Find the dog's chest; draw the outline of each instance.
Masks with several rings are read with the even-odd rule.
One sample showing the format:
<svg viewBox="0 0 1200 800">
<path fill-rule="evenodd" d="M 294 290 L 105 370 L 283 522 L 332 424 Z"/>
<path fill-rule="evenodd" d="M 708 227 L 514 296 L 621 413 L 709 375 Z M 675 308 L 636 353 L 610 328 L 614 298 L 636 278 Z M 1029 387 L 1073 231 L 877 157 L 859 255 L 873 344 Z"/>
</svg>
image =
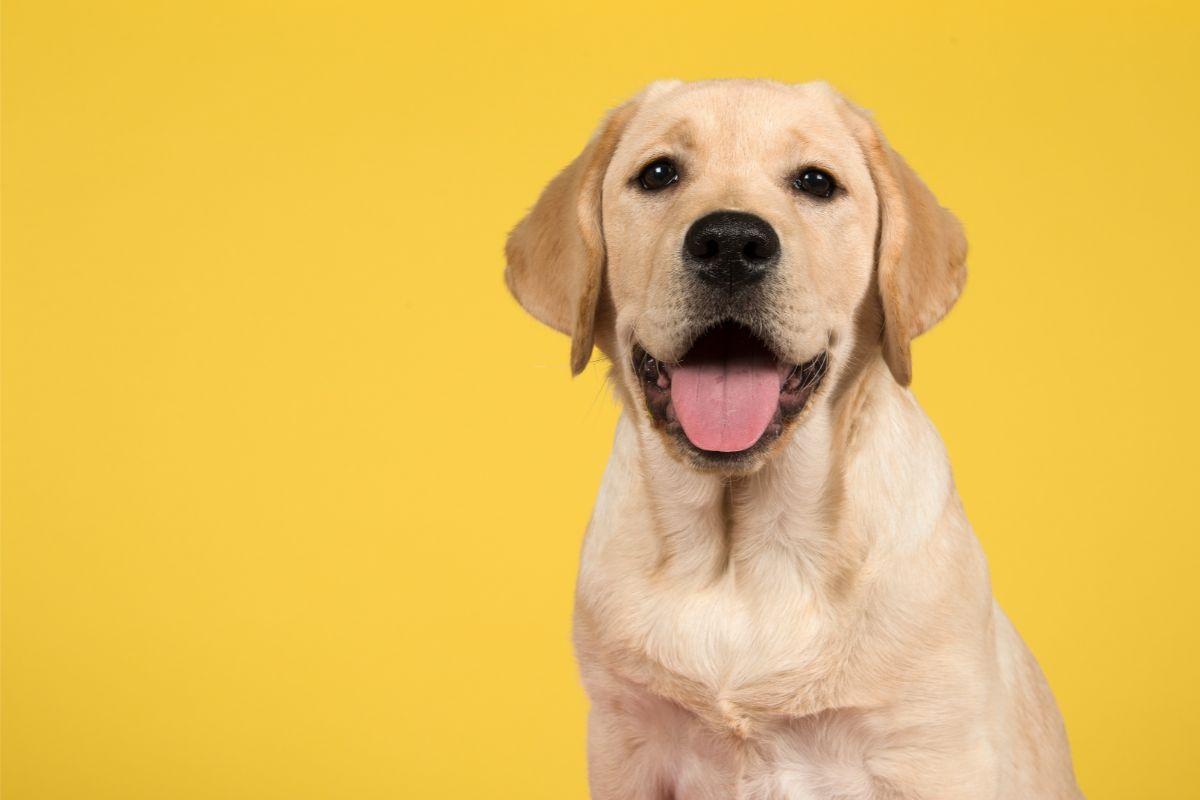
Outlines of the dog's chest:
<svg viewBox="0 0 1200 800">
<path fill-rule="evenodd" d="M 872 722 L 860 710 L 830 711 L 802 719 L 779 719 L 760 725 L 750 738 L 741 738 L 714 729 L 691 713 L 663 699 L 643 694 L 627 694 L 614 704 L 622 711 L 604 727 L 619 740 L 599 744 L 630 755 L 622 763 L 622 776 L 625 783 L 617 795 L 651 800 L 726 797 L 740 800 L 828 800 L 832 798 L 866 800 L 879 797 L 884 781 L 869 766 L 874 758 L 886 752 L 871 732 Z M 659 788 L 647 794 L 647 786 Z"/>
<path fill-rule="evenodd" d="M 794 571 L 781 570 L 718 581 L 691 591 L 658 591 L 652 580 L 612 592 L 598 610 L 579 614 L 579 640 L 582 660 L 605 664 L 619 680 L 670 699 L 735 737 L 749 737 L 763 721 L 811 713 L 830 704 L 829 681 L 837 666 L 831 621 L 839 618 L 826 599 Z"/>
</svg>

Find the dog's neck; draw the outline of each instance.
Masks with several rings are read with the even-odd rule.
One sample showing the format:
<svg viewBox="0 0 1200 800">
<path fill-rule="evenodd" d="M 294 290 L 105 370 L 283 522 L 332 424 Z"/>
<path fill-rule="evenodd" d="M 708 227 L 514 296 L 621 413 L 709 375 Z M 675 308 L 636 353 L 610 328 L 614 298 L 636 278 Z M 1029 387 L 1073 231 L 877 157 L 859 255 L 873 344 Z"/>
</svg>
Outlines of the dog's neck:
<svg viewBox="0 0 1200 800">
<path fill-rule="evenodd" d="M 834 587 L 857 572 L 857 566 L 878 546 L 897 547 L 931 529 L 945 502 L 951 479 L 939 438 L 909 392 L 895 384 L 883 361 L 876 358 L 869 361 L 832 391 L 830 400 L 815 406 L 758 472 L 746 476 L 730 477 L 698 472 L 669 455 L 661 438 L 643 421 L 623 420 L 614 457 L 634 463 L 643 479 L 639 484 L 659 540 L 657 569 L 682 577 L 711 581 L 730 574 L 758 574 L 765 570 L 800 569 Z M 928 470 L 944 471 L 944 480 L 929 480 Z M 928 496 L 930 484 L 943 488 Z"/>
</svg>

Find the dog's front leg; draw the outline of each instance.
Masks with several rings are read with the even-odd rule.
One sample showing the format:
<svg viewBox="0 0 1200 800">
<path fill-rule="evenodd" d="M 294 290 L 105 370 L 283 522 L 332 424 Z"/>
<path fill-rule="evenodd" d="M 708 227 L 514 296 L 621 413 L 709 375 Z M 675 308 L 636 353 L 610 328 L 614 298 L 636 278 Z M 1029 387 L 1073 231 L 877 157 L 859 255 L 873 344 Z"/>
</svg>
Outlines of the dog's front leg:
<svg viewBox="0 0 1200 800">
<path fill-rule="evenodd" d="M 657 744 L 644 734 L 637 733 L 620 714 L 610 709 L 592 709 L 588 721 L 588 774 L 591 797 L 595 800 L 676 800 L 674 781 L 667 766 L 663 763 L 657 752 Z"/>
<path fill-rule="evenodd" d="M 716 800 L 735 796 L 736 754 L 733 745 L 706 728 L 694 714 L 669 701 L 639 693 L 609 696 L 595 703 L 589 717 L 588 731 L 589 781 L 593 800 Z"/>
</svg>

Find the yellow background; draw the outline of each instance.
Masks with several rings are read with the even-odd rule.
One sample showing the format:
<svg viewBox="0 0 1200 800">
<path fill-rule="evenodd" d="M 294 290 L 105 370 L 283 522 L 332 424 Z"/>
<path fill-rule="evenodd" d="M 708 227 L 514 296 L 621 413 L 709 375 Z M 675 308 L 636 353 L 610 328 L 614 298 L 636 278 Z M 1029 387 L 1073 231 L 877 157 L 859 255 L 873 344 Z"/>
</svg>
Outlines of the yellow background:
<svg viewBox="0 0 1200 800">
<path fill-rule="evenodd" d="M 966 506 L 990 558 L 995 590 L 1045 668 L 1067 720 L 1081 783 L 1092 798 L 1198 797 L 1198 528 L 1197 344 L 1200 26 L 1194 4 L 609 2 L 588 8 L 571 4 L 70 3 L 27 0 L 3 5 L 3 525 L 3 798 L 584 798 L 584 712 L 568 638 L 576 555 L 617 414 L 598 368 L 569 381 L 566 340 L 525 318 L 502 288 L 502 239 L 545 182 L 580 149 L 601 113 L 655 77 L 767 76 L 790 81 L 825 77 L 876 113 L 889 137 L 965 222 L 973 246 L 968 292 L 947 321 L 917 344 L 915 390 L 946 439 Z"/>
</svg>

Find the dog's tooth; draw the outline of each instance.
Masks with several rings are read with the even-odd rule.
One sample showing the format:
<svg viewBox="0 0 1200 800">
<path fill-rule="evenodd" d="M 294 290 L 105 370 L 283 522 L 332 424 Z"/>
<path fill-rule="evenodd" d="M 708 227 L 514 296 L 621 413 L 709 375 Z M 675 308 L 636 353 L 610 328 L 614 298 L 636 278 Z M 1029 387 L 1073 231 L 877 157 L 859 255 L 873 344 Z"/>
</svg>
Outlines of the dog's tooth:
<svg viewBox="0 0 1200 800">
<path fill-rule="evenodd" d="M 658 382 L 661 376 L 658 361 L 647 353 L 643 358 L 641 370 L 643 379 L 649 381 Z"/>
</svg>

